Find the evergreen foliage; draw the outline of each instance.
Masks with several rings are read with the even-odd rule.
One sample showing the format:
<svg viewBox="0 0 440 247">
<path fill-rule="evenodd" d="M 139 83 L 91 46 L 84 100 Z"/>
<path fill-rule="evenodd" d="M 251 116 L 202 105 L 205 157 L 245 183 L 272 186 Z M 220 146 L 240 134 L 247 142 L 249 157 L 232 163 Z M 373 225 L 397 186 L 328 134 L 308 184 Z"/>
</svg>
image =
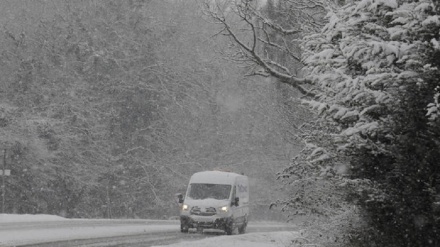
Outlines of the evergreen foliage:
<svg viewBox="0 0 440 247">
<path fill-rule="evenodd" d="M 440 155 L 439 128 L 439 76 L 440 26 L 438 1 L 370 0 L 329 2 L 325 1 L 309 1 L 309 5 L 301 1 L 265 1 L 265 8 L 257 1 L 239 0 L 227 13 L 208 4 L 206 8 L 209 15 L 223 27 L 224 34 L 231 38 L 241 59 L 259 67 L 253 74 L 274 77 L 280 82 L 291 86 L 303 94 L 303 103 L 310 106 L 321 117 L 312 124 L 307 124 L 295 129 L 301 139 L 305 142 L 304 149 L 279 176 L 293 185 L 291 198 L 281 201 L 283 208 L 294 214 L 309 214 L 327 215 L 338 212 L 338 208 L 349 209 L 342 202 L 331 208 L 329 203 L 323 202 L 318 198 L 327 196 L 327 188 L 338 188 L 341 197 L 360 206 L 365 225 L 358 225 L 352 230 L 348 223 L 342 241 L 351 246 L 439 246 L 439 175 L 438 160 Z M 316 18 L 323 9 L 328 10 L 327 23 L 319 32 L 312 34 L 306 32 L 320 28 L 319 20 L 295 14 L 298 9 L 302 9 L 302 13 L 315 13 Z M 299 37 L 304 37 L 301 51 L 305 67 L 301 74 L 296 71 L 298 65 L 293 62 L 298 56 L 292 49 Z M 326 184 L 317 189 L 319 183 Z M 348 4 L 338 7 L 343 2 Z M 245 30 L 246 37 L 240 30 Z M 237 18 L 240 24 L 234 23 Z"/>
<path fill-rule="evenodd" d="M 328 13 L 329 22 L 320 33 L 306 37 L 304 45 L 306 66 L 305 70 L 315 87 L 317 96 L 314 100 L 306 101 L 328 120 L 338 123 L 340 131 L 337 136 L 340 150 L 351 157 L 350 178 L 355 179 L 365 179 L 374 183 L 367 189 L 363 189 L 358 196 L 358 202 L 365 211 L 365 218 L 371 228 L 360 234 L 359 246 L 439 246 L 438 237 L 440 227 L 439 214 L 439 183 L 440 173 L 438 162 L 440 155 L 438 119 L 436 115 L 438 102 L 439 74 L 438 59 L 440 21 L 435 2 L 427 1 L 412 2 L 399 1 L 364 0 L 348 4 L 339 11 Z"/>
</svg>

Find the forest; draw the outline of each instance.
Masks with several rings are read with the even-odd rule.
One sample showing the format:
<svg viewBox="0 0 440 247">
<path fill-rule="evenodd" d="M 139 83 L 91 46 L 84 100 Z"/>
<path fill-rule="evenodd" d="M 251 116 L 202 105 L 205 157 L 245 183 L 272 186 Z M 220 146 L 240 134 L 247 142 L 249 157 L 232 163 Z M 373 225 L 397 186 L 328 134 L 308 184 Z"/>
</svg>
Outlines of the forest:
<svg viewBox="0 0 440 247">
<path fill-rule="evenodd" d="M 13 175 L 7 177 L 5 212 L 62 214 L 67 217 L 148 217 L 161 218 L 176 215 L 179 210 L 173 198 L 175 193 L 184 191 L 190 176 L 196 171 L 214 169 L 225 169 L 244 173 L 259 180 L 255 185 L 255 205 L 266 211 L 268 203 L 275 200 L 276 193 L 269 194 L 267 189 L 280 190 L 282 186 L 273 184 L 277 171 L 290 163 L 288 158 L 299 145 L 283 132 L 290 122 L 305 118 L 300 115 L 293 119 L 287 119 L 279 102 L 288 102 L 289 89 L 284 92 L 281 87 L 243 76 L 244 69 L 226 60 L 222 53 L 228 44 L 226 40 L 210 39 L 217 32 L 199 11 L 192 11 L 198 6 L 196 2 L 176 1 L 31 1 L 3 1 L 2 60 L 2 98 L 1 109 L 2 159 Z"/>
<path fill-rule="evenodd" d="M 179 214 L 174 194 L 185 190 L 189 177 L 196 171 L 221 169 L 245 174 L 250 177 L 253 220 L 284 220 L 303 225 L 306 237 L 327 246 L 440 246 L 440 239 L 440 98 L 440 3 L 436 0 L 349 0 L 345 1 L 307 0 L 5 0 L 1 2 L 0 65 L 0 143 L 2 167 L 11 171 L 10 176 L 2 176 L 2 213 L 31 214 L 53 214 L 71 218 L 143 218 L 166 219 Z"/>
</svg>

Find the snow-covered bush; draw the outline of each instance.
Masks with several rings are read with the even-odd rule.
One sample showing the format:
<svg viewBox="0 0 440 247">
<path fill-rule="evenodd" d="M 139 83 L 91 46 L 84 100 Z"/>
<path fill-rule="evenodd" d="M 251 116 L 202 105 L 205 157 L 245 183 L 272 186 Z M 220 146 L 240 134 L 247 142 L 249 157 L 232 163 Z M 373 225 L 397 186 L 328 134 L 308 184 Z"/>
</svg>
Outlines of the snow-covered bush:
<svg viewBox="0 0 440 247">
<path fill-rule="evenodd" d="M 338 129 L 335 124 L 321 119 L 316 119 L 315 121 L 302 125 L 300 137 L 306 144 L 301 152 L 292 160 L 291 164 L 278 174 L 279 179 L 284 182 L 290 192 L 286 199 L 277 201 L 276 205 L 289 215 L 290 222 L 302 225 L 303 232 L 302 236 L 311 243 L 327 246 L 337 246 L 343 243 L 353 243 L 352 239 L 356 239 L 355 229 L 361 229 L 359 211 L 352 203 L 357 200 L 350 191 L 366 186 L 368 181 L 348 179 L 347 174 L 349 164 L 346 155 L 337 152 L 338 145 L 334 141 L 334 136 Z"/>
</svg>

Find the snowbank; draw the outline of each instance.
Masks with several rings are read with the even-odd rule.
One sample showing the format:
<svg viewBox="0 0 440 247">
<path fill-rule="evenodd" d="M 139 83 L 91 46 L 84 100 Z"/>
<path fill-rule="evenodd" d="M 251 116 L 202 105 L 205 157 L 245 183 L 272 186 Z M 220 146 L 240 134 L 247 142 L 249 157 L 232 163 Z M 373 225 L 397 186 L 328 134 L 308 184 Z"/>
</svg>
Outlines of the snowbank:
<svg viewBox="0 0 440 247">
<path fill-rule="evenodd" d="M 12 214 L 0 214 L 0 223 L 17 222 L 25 222 L 44 221 L 50 221 L 67 220 L 64 218 L 59 216 L 42 214 L 36 215 L 26 214 L 22 215 Z"/>
</svg>

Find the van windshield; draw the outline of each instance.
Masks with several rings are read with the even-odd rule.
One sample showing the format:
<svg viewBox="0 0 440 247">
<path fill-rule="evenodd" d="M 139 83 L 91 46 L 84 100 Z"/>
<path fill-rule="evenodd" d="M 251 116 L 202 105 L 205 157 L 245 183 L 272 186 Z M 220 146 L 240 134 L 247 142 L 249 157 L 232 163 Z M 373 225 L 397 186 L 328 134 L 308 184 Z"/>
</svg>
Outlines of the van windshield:
<svg viewBox="0 0 440 247">
<path fill-rule="evenodd" d="M 208 184 L 194 183 L 190 185 L 188 194 L 187 196 L 192 199 L 204 199 L 211 198 L 221 200 L 229 199 L 231 189 L 231 185 L 219 184 Z"/>
</svg>

